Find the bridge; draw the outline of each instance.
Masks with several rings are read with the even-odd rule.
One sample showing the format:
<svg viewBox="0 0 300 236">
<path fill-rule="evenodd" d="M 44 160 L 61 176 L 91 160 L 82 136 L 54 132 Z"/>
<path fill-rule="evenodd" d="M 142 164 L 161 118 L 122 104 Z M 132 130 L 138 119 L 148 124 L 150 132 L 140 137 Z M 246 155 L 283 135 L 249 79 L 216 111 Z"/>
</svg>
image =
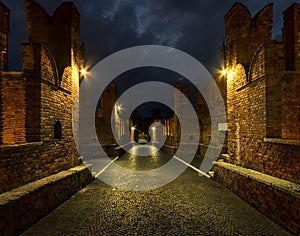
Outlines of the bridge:
<svg viewBox="0 0 300 236">
<path fill-rule="evenodd" d="M 22 71 L 16 72 L 8 71 L 8 40 L 10 29 L 10 9 L 0 1 L 0 235 L 172 235 L 279 235 L 300 234 L 300 163 L 298 158 L 300 151 L 300 99 L 299 95 L 300 67 L 300 48 L 300 5 L 296 3 L 289 6 L 284 13 L 283 36 L 281 41 L 272 40 L 273 14 L 273 4 L 269 4 L 253 17 L 244 4 L 235 3 L 225 15 L 225 41 L 221 49 L 221 60 L 223 68 L 217 76 L 204 86 L 195 85 L 191 88 L 182 83 L 168 84 L 175 93 L 168 94 L 172 99 L 173 112 L 164 116 L 155 110 L 151 119 L 144 119 L 130 109 L 126 109 L 118 101 L 118 85 L 115 81 L 99 88 L 96 104 L 92 104 L 94 90 L 86 67 L 85 45 L 80 42 L 80 14 L 73 2 L 64 2 L 50 15 L 36 0 L 25 0 L 26 22 L 28 33 L 28 41 L 22 44 L 23 66 Z M 167 61 L 179 58 L 173 54 L 179 50 L 168 48 Z M 164 99 L 168 93 L 158 91 L 164 86 L 161 82 L 157 90 L 143 93 L 161 94 Z M 91 121 L 91 125 L 77 129 L 84 117 Z M 155 47 L 146 52 L 150 59 Z M 180 122 L 183 116 L 187 121 L 184 125 Z M 82 89 L 82 85 L 90 86 L 88 90 Z M 126 59 L 126 63 L 117 65 L 128 65 L 131 61 Z M 174 69 L 186 68 L 181 64 Z M 216 91 L 219 96 L 207 91 Z M 83 113 L 78 112 L 81 108 L 85 109 Z"/>
<path fill-rule="evenodd" d="M 97 179 L 81 190 L 71 198 L 21 235 L 40 235 L 46 233 L 50 235 L 174 235 L 291 235 L 271 221 L 265 216 L 257 211 L 220 184 L 204 176 L 199 178 L 198 172 L 189 167 L 186 171 L 172 182 L 160 188 L 141 192 L 121 190 L 108 185 Z M 160 151 L 149 156 L 139 156 L 127 153 L 114 160 L 117 164 L 132 170 L 147 171 L 163 165 L 173 157 Z M 191 164 L 197 168 L 201 162 L 201 158 L 197 156 Z M 151 153 L 153 146 L 142 146 L 134 149 L 148 149 Z M 143 152 L 143 150 L 134 150 L 138 152 Z"/>
</svg>

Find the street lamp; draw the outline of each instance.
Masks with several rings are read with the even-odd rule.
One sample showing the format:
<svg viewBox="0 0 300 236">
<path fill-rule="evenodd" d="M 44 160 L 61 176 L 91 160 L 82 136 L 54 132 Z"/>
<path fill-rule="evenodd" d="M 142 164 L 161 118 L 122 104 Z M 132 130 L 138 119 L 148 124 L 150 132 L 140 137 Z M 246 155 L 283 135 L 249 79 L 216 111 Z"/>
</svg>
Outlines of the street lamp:
<svg viewBox="0 0 300 236">
<path fill-rule="evenodd" d="M 122 105 L 116 105 L 116 109 L 117 111 L 121 111 L 122 109 Z"/>
<path fill-rule="evenodd" d="M 131 127 L 131 141 L 133 144 L 134 140 L 134 133 L 135 127 L 133 127 L 135 126 Z"/>
<path fill-rule="evenodd" d="M 80 72 L 79 80 L 79 84 L 81 84 L 81 83 L 84 78 L 88 73 L 88 70 L 85 68 L 81 68 L 79 72 Z"/>
<path fill-rule="evenodd" d="M 156 141 L 156 127 L 153 127 L 151 128 L 153 133 L 152 134 L 152 145 L 153 143 L 153 146 Z"/>
<path fill-rule="evenodd" d="M 80 72 L 82 76 L 85 76 L 87 74 L 87 70 L 84 68 L 82 68 Z"/>
<path fill-rule="evenodd" d="M 225 69 L 224 68 L 221 72 L 222 76 L 225 76 L 227 74 L 227 70 Z"/>
<path fill-rule="evenodd" d="M 118 140 L 120 140 L 120 139 L 123 134 L 122 129 L 121 131 L 122 127 L 122 121 L 120 116 L 122 108 L 122 106 L 116 103 L 115 105 L 114 112 L 115 127 L 115 131 L 117 135 Z"/>
</svg>

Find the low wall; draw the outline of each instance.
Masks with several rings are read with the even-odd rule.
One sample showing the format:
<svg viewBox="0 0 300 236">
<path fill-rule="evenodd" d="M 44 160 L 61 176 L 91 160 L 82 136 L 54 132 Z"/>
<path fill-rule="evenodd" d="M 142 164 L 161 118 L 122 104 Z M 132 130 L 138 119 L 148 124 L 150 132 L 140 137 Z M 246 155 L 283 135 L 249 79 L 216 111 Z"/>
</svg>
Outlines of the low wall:
<svg viewBox="0 0 300 236">
<path fill-rule="evenodd" d="M 0 194 L 0 235 L 16 235 L 22 232 L 53 210 L 70 197 L 93 180 L 91 173 L 85 165 L 81 165 L 41 179 L 4 193 Z"/>
<path fill-rule="evenodd" d="M 214 168 L 214 179 L 225 186 L 259 210 L 273 220 L 294 233 L 300 233 L 300 185 L 265 174 L 249 169 L 223 162 L 216 162 Z"/>
<path fill-rule="evenodd" d="M 36 142 L 11 145 L 0 145 L 0 193 L 2 193 L 29 183 L 64 170 L 67 170 L 73 167 L 80 165 L 82 162 L 76 149 L 74 141 L 70 140 L 53 140 L 55 141 L 43 142 Z"/>
</svg>

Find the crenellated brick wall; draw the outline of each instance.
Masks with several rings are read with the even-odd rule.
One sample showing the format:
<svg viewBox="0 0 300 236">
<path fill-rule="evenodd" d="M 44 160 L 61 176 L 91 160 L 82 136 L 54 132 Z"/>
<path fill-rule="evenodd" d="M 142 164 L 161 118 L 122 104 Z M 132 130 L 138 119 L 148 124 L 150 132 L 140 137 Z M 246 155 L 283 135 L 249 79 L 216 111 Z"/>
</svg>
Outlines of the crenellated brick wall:
<svg viewBox="0 0 300 236">
<path fill-rule="evenodd" d="M 299 161 L 297 157 L 300 152 L 299 142 L 293 140 L 300 140 L 300 101 L 299 92 L 300 79 L 298 71 L 286 71 L 286 59 L 288 52 L 286 44 L 299 28 L 290 26 L 292 19 L 296 22 L 299 17 L 300 4 L 293 4 L 285 13 L 284 35 L 283 42 L 271 41 L 272 17 L 272 4 L 267 5 L 262 11 L 252 18 L 247 8 L 240 3 L 236 3 L 225 17 L 227 47 L 226 51 L 227 81 L 227 105 L 228 131 L 228 154 L 225 159 L 229 162 L 297 183 L 300 183 Z M 246 14 L 245 21 L 247 21 L 241 30 L 240 14 Z M 299 42 L 294 42 L 293 48 L 298 48 Z M 275 142 L 269 142 L 270 138 L 278 140 Z M 298 62 L 299 55 L 293 59 Z M 262 34 L 254 33 L 255 29 Z M 246 39 L 241 32 L 247 34 Z"/>
<path fill-rule="evenodd" d="M 0 159 L 0 193 L 22 185 L 81 164 L 81 160 L 76 148 L 72 130 L 72 119 L 78 119 L 75 115 L 73 108 L 79 92 L 79 70 L 81 66 L 82 58 L 80 58 L 79 37 L 79 15 L 73 2 L 64 3 L 58 7 L 53 16 L 48 15 L 41 5 L 32 0 L 26 0 L 26 13 L 29 37 L 28 43 L 23 43 L 23 72 L 1 72 L 0 89 L 1 100 Z M 4 13 L 0 12 L 2 18 Z"/>
</svg>

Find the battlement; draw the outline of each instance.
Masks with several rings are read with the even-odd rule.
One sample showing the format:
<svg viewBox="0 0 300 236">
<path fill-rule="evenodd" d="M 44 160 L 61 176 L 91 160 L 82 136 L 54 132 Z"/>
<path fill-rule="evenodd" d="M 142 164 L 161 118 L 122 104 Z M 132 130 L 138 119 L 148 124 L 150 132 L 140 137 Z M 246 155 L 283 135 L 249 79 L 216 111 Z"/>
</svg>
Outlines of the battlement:
<svg viewBox="0 0 300 236">
<path fill-rule="evenodd" d="M 1 21 L 0 28 L 0 72 L 3 71 L 7 71 L 8 69 L 8 34 L 10 30 L 10 11 L 1 1 L 0 3 L 0 23 Z"/>
<path fill-rule="evenodd" d="M 8 72 L 7 61 L 7 56 L 9 25 L 9 9 L 0 2 L 0 19 L 2 19 L 0 29 L 0 45 L 1 53 L 0 67 L 0 146 L 10 146 L 11 148 L 1 150 L 1 157 L 5 164 L 0 164 L 0 171 L 4 177 L 0 177 L 0 193 L 29 182 L 75 166 L 81 162 L 74 141 L 72 126 L 72 119 L 79 119 L 72 115 L 74 103 L 79 93 L 79 84 L 80 68 L 83 61 L 81 57 L 81 50 L 79 45 L 80 23 L 80 16 L 73 2 L 63 2 L 50 17 L 40 4 L 32 0 L 26 0 L 26 20 L 28 28 L 28 42 L 22 44 L 23 60 L 23 72 Z M 38 142 L 42 144 L 33 148 L 25 144 Z M 22 152 L 22 160 L 12 158 L 15 154 L 18 158 Z M 12 154 L 13 149 L 18 150 Z M 30 166 L 24 171 L 26 165 Z"/>
<path fill-rule="evenodd" d="M 250 61 L 258 47 L 260 47 L 262 44 L 270 42 L 272 39 L 273 17 L 273 4 L 271 3 L 267 5 L 253 17 L 247 7 L 240 3 L 235 3 L 225 16 L 225 25 L 227 48 L 227 62 L 229 66 L 235 63 L 240 63 L 244 65 L 249 66 Z"/>
<path fill-rule="evenodd" d="M 26 0 L 26 20 L 28 28 L 28 43 L 42 43 L 50 50 L 54 57 L 57 64 L 58 72 L 60 77 L 62 76 L 64 68 L 73 64 L 80 64 L 79 42 L 79 38 L 80 16 L 73 2 L 64 2 L 54 12 L 53 16 L 49 16 L 48 14 L 40 4 L 33 0 Z"/>
<path fill-rule="evenodd" d="M 10 30 L 10 9 L 1 2 L 0 3 L 0 20 L 1 18 L 0 31 L 1 33 L 8 34 Z"/>
<path fill-rule="evenodd" d="M 300 57 L 299 59 L 300 51 L 300 4 L 296 3 L 293 3 L 289 8 L 284 11 L 283 15 L 284 19 L 283 36 L 283 40 L 285 48 L 285 70 L 287 71 L 291 71 L 300 70 Z"/>
<path fill-rule="evenodd" d="M 260 171 L 264 173 L 299 183 L 300 177 L 294 167 L 300 165 L 296 161 L 297 148 L 294 147 L 278 153 L 280 147 L 276 144 L 264 143 L 263 140 L 267 138 L 273 138 L 291 141 L 300 139 L 300 127 L 299 96 L 300 72 L 300 5 L 296 3 L 291 5 L 284 13 L 283 39 L 281 43 L 271 39 L 271 32 L 273 24 L 272 15 L 273 4 L 268 4 L 252 18 L 248 9 L 240 3 L 236 3 L 225 16 L 226 37 L 225 58 L 227 93 L 228 147 L 230 162 Z M 272 168 L 266 168 L 271 161 Z M 279 158 L 283 156 L 284 160 Z"/>
</svg>

